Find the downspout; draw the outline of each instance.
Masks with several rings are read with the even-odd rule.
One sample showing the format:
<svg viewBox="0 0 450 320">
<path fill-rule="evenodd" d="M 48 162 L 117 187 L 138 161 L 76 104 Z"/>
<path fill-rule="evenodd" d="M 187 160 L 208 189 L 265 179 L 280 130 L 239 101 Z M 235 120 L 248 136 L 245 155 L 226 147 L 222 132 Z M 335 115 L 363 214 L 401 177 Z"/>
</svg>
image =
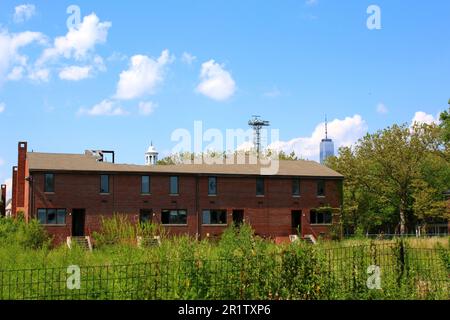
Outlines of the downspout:
<svg viewBox="0 0 450 320">
<path fill-rule="evenodd" d="M 35 216 L 34 203 L 34 178 L 32 174 L 30 172 L 30 182 L 32 183 L 29 183 L 30 188 L 29 197 L 29 212 L 28 214 L 31 219 L 34 218 L 38 218 Z"/>
<path fill-rule="evenodd" d="M 199 176 L 197 173 L 196 178 L 196 182 L 195 201 L 195 206 L 197 222 L 197 235 L 198 235 L 197 239 L 200 240 L 201 240 L 201 224 L 199 210 Z"/>
</svg>

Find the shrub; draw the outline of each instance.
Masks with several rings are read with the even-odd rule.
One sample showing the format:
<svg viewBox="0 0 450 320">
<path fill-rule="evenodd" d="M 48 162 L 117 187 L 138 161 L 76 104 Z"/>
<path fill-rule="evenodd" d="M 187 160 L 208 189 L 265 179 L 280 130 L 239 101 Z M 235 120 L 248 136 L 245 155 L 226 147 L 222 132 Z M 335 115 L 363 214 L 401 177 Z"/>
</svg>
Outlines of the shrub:
<svg viewBox="0 0 450 320">
<path fill-rule="evenodd" d="M 16 239 L 19 245 L 25 248 L 38 249 L 49 246 L 51 241 L 49 236 L 40 223 L 36 219 L 32 219 L 28 224 L 23 222 L 19 224 L 19 228 Z"/>
<path fill-rule="evenodd" d="M 25 249 L 38 249 L 50 246 L 51 239 L 40 223 L 36 219 L 32 219 L 28 224 L 20 215 L 17 219 L 4 218 L 0 218 L 0 243 L 7 245 L 16 244 Z"/>
</svg>

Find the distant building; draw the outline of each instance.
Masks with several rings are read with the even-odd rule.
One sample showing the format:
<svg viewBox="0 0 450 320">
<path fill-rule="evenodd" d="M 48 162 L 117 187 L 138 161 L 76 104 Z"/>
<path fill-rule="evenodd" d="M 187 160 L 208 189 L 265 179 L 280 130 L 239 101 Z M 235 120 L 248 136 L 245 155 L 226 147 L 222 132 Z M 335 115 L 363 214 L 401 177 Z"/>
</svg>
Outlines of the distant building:
<svg viewBox="0 0 450 320">
<path fill-rule="evenodd" d="M 7 189 L 6 185 L 2 184 L 1 186 L 0 199 L 0 217 L 6 215 L 6 187 Z"/>
<path fill-rule="evenodd" d="M 333 156 L 334 156 L 334 144 L 333 140 L 328 138 L 327 129 L 327 119 L 325 119 L 325 139 L 322 139 L 320 145 L 320 163 L 323 164 L 328 157 Z"/>
<path fill-rule="evenodd" d="M 6 205 L 5 212 L 6 217 L 11 217 L 12 215 L 12 199 L 8 199 L 10 200 L 6 201 Z"/>
</svg>

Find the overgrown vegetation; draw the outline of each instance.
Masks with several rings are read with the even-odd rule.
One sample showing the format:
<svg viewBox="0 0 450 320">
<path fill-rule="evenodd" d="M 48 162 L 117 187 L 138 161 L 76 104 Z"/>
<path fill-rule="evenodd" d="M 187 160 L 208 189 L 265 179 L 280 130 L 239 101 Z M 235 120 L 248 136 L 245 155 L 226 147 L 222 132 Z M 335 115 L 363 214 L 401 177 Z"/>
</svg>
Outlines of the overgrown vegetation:
<svg viewBox="0 0 450 320">
<path fill-rule="evenodd" d="M 8 219 L 0 216 L 0 246 L 17 246 L 23 249 L 44 249 L 49 247 L 51 239 L 44 230 L 37 220 L 33 220 L 27 224 L 24 220 L 23 215 L 19 214 L 17 219 Z"/>
<path fill-rule="evenodd" d="M 401 241 L 385 241 L 351 240 L 340 242 L 322 242 L 317 245 L 310 245 L 300 241 L 288 244 L 278 245 L 254 235 L 252 228 L 248 225 L 228 227 L 218 242 L 206 240 L 198 241 L 187 236 L 167 237 L 158 225 L 136 225 L 116 214 L 112 219 L 104 219 L 102 231 L 95 235 L 96 247 L 92 253 L 76 248 L 70 250 L 63 246 L 49 248 L 46 235 L 38 242 L 22 241 L 34 234 L 45 234 L 40 225 L 33 222 L 27 224 L 20 220 L 0 219 L 0 286 L 1 298 L 98 299 L 449 299 L 449 239 Z M 81 266 L 82 281 L 80 290 L 66 290 L 67 268 L 71 265 Z M 367 267 L 375 264 L 381 268 L 381 289 L 367 289 Z M 162 239 L 161 244 L 148 247 L 137 247 L 135 239 L 137 235 L 153 237 L 158 234 Z"/>
</svg>

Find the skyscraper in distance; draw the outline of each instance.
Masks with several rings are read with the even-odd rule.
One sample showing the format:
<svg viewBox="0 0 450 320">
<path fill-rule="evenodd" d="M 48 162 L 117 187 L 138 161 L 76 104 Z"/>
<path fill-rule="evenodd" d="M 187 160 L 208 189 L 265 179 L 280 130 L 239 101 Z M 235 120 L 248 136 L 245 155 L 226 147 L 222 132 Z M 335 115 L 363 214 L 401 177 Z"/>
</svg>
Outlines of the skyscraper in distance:
<svg viewBox="0 0 450 320">
<path fill-rule="evenodd" d="M 320 163 L 323 164 L 328 157 L 333 156 L 334 156 L 334 144 L 333 140 L 328 138 L 327 123 L 327 117 L 325 117 L 325 139 L 322 139 L 320 145 Z"/>
</svg>

